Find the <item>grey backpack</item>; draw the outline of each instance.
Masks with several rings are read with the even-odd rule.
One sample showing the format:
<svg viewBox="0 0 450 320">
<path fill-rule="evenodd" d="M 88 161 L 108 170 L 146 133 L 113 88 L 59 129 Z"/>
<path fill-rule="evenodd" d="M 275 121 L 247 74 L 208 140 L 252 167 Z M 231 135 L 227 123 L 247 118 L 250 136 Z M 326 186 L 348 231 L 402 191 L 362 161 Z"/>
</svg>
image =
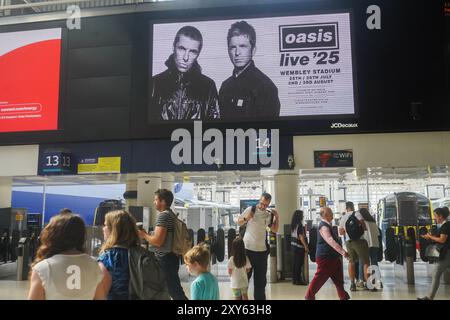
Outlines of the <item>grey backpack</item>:
<svg viewBox="0 0 450 320">
<path fill-rule="evenodd" d="M 129 274 L 130 274 L 129 283 L 129 300 L 170 300 L 166 280 L 159 263 L 153 253 L 139 246 L 135 246 L 128 250 Z"/>
</svg>

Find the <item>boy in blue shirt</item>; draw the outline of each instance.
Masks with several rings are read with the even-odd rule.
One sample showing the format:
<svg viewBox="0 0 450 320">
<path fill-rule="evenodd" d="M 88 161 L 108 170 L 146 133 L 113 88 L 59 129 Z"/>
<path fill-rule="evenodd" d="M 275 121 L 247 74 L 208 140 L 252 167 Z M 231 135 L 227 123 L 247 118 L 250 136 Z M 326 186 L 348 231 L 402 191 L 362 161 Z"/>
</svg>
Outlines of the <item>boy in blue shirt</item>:
<svg viewBox="0 0 450 320">
<path fill-rule="evenodd" d="M 206 246 L 196 245 L 185 254 L 184 259 L 188 272 L 198 277 L 191 283 L 191 300 L 219 300 L 220 298 L 218 283 L 217 279 L 208 271 L 208 267 L 210 259 L 210 253 Z"/>
</svg>

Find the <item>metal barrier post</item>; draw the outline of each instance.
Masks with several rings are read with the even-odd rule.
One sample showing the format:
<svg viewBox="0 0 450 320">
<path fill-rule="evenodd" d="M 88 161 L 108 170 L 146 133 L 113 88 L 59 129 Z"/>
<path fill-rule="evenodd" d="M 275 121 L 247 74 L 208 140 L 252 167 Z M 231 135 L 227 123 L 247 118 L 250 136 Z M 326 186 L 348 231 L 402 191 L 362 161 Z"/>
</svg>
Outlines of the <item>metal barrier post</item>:
<svg viewBox="0 0 450 320">
<path fill-rule="evenodd" d="M 276 237 L 277 237 L 276 233 L 270 232 L 269 239 L 270 250 L 269 255 L 269 283 L 275 283 L 278 281 L 278 277 L 277 272 L 278 272 L 277 267 L 277 241 Z"/>
<path fill-rule="evenodd" d="M 415 284 L 414 264 L 416 257 L 416 246 L 415 229 L 411 227 L 407 229 L 406 236 L 404 239 L 404 243 L 405 259 L 402 264 L 406 267 L 406 274 L 407 284 Z"/>
<path fill-rule="evenodd" d="M 309 284 L 309 254 L 305 252 L 304 262 L 303 269 L 303 277 L 306 284 Z"/>
<path fill-rule="evenodd" d="M 19 243 L 18 241 L 17 256 L 17 281 L 20 281 L 27 280 L 28 276 L 29 266 L 29 238 L 23 237 L 25 238 L 20 238 Z"/>
<path fill-rule="evenodd" d="M 415 284 L 414 267 L 414 262 L 413 257 L 406 256 L 406 261 L 404 262 L 404 266 L 406 269 L 406 279 L 407 284 Z"/>
</svg>

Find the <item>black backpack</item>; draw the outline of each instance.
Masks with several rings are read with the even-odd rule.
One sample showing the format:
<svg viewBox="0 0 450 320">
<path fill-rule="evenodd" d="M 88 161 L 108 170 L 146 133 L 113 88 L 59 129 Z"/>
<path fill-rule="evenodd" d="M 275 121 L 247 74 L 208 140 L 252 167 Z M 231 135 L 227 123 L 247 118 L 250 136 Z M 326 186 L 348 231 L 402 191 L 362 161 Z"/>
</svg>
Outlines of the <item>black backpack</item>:
<svg viewBox="0 0 450 320">
<path fill-rule="evenodd" d="M 129 273 L 130 274 L 129 285 L 129 300 L 170 300 L 165 277 L 161 269 L 160 265 L 153 252 L 151 252 L 139 246 L 135 246 L 128 250 Z"/>
<path fill-rule="evenodd" d="M 350 216 L 346 222 L 345 227 L 345 229 L 350 239 L 355 241 L 360 239 L 364 233 L 364 228 L 361 221 L 355 216 L 355 212 L 353 212 Z"/>
</svg>

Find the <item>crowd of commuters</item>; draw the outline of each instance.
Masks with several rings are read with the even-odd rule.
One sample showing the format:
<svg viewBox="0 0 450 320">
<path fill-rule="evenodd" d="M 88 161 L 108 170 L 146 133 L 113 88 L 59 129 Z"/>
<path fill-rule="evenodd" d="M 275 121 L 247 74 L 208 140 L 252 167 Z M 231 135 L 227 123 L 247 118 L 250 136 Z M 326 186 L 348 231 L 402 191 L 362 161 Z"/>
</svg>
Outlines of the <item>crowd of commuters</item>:
<svg viewBox="0 0 450 320">
<path fill-rule="evenodd" d="M 123 209 L 105 214 L 103 231 L 104 241 L 97 259 L 87 255 L 85 248 L 86 227 L 82 218 L 68 209 L 62 209 L 58 215 L 52 217 L 40 235 L 40 244 L 30 274 L 30 287 L 28 298 L 37 300 L 74 299 L 125 300 L 130 298 L 129 288 L 130 276 L 129 249 L 141 246 L 143 239 L 147 242 L 157 261 L 164 276 L 169 296 L 175 300 L 187 300 L 179 278 L 180 257 L 172 251 L 174 238 L 176 215 L 171 209 L 174 197 L 170 190 L 160 189 L 155 192 L 154 203 L 158 213 L 154 231 L 150 233 L 138 228 L 134 217 Z M 353 202 L 346 202 L 346 212 L 342 214 L 338 225 L 333 227 L 334 214 L 329 207 L 321 208 L 315 252 L 316 271 L 310 284 L 304 271 L 308 258 L 309 249 L 303 211 L 297 209 L 293 214 L 291 222 L 292 280 L 293 285 L 308 285 L 305 299 L 314 300 L 317 293 L 327 280 L 331 279 L 337 290 L 339 299 L 346 300 L 351 297 L 344 287 L 343 259 L 348 259 L 348 273 L 350 280 L 350 291 L 356 291 L 358 286 L 368 290 L 369 266 L 378 266 L 380 254 L 380 231 L 374 219 L 365 207 L 356 212 Z M 248 300 L 249 279 L 253 278 L 255 300 L 266 300 L 266 279 L 269 248 L 267 231 L 277 233 L 279 225 L 279 215 L 276 209 L 270 208 L 271 194 L 263 193 L 256 205 L 246 208 L 238 219 L 238 225 L 245 227 L 244 235 L 233 240 L 227 267 L 233 298 L 237 300 Z M 188 272 L 196 277 L 190 288 L 192 300 L 220 300 L 218 281 L 210 271 L 210 250 L 206 244 L 199 244 L 190 249 L 183 257 Z M 435 208 L 435 220 L 441 226 L 439 236 L 423 235 L 425 239 L 441 244 L 446 248 L 450 247 L 450 236 L 449 208 Z M 436 265 L 429 295 L 418 299 L 433 300 L 437 292 L 442 274 L 450 265 L 450 253 L 446 250 Z M 357 237 L 350 228 L 350 221 L 355 221 L 364 230 Z M 376 286 L 371 285 L 371 290 L 377 291 Z M 361 284 L 356 283 L 359 274 Z M 381 278 L 379 283 L 382 288 Z"/>
</svg>

